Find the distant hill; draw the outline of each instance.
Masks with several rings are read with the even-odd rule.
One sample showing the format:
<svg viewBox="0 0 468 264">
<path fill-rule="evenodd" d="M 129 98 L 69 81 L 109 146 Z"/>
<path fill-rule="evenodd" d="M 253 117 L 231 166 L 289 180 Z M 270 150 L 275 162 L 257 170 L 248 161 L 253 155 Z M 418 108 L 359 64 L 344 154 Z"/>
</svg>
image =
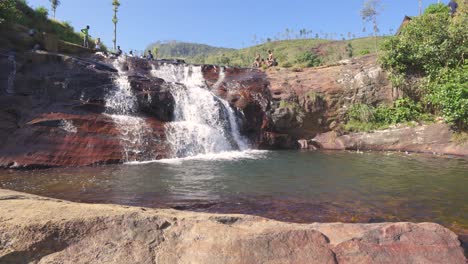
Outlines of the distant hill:
<svg viewBox="0 0 468 264">
<path fill-rule="evenodd" d="M 158 48 L 158 58 L 181 58 L 183 59 L 192 58 L 199 56 L 207 56 L 212 54 L 216 54 L 226 52 L 234 51 L 234 49 L 215 47 L 204 44 L 192 43 L 172 41 L 166 42 L 158 42 L 150 44 L 145 50 L 153 50 L 154 48 Z"/>
<path fill-rule="evenodd" d="M 216 64 L 236 66 L 247 67 L 251 66 L 257 53 L 266 59 L 268 50 L 272 50 L 278 62 L 281 67 L 301 67 L 299 68 L 309 67 L 306 62 L 300 60 L 308 57 L 307 54 L 312 54 L 317 57 L 321 64 L 329 64 L 334 63 L 340 60 L 367 54 L 374 53 L 376 49 L 383 41 L 385 37 L 379 37 L 376 39 L 370 38 L 361 38 L 349 40 L 339 41 L 319 39 L 305 39 L 285 40 L 270 42 L 259 45 L 238 50 L 220 53 L 214 53 L 207 56 L 201 56 L 190 58 L 186 58 L 187 62 L 196 63 Z"/>
<path fill-rule="evenodd" d="M 246 67 L 251 66 L 257 53 L 266 59 L 268 50 L 272 50 L 281 67 L 300 67 L 298 68 L 310 67 L 306 61 L 308 57 L 307 54 L 312 54 L 316 57 L 320 64 L 330 64 L 340 60 L 367 54 L 374 53 L 376 49 L 383 41 L 386 37 L 381 37 L 375 38 L 369 37 L 341 41 L 318 39 L 301 39 L 274 41 L 238 50 L 234 49 L 219 48 L 201 44 L 179 42 L 163 43 L 155 43 L 148 47 L 159 47 L 159 58 L 183 58 L 187 63 L 204 64 L 213 64 Z"/>
</svg>

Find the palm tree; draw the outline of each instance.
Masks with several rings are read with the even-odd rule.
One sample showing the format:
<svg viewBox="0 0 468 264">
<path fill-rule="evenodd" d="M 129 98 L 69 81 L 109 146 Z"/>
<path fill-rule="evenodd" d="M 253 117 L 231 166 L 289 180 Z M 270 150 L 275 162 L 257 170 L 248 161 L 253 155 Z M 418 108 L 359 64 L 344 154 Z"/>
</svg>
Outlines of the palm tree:
<svg viewBox="0 0 468 264">
<path fill-rule="evenodd" d="M 118 49 L 117 48 L 117 28 L 118 19 L 117 16 L 118 9 L 120 5 L 120 4 L 119 0 L 113 0 L 112 4 L 113 6 L 114 15 L 112 21 L 114 24 L 114 40 L 113 38 L 114 50 Z"/>
<path fill-rule="evenodd" d="M 61 4 L 60 0 L 49 0 L 51 4 L 51 8 L 53 12 L 53 16 L 55 20 L 56 15 L 56 11 L 57 7 Z"/>
</svg>

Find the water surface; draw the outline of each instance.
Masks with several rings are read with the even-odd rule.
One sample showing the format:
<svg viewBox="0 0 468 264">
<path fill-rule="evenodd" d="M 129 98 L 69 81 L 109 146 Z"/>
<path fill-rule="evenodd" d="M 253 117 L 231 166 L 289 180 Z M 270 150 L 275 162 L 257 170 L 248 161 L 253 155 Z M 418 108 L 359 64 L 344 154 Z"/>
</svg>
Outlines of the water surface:
<svg viewBox="0 0 468 264">
<path fill-rule="evenodd" d="M 468 160 L 461 159 L 391 153 L 301 152 L 288 151 L 278 152 L 251 151 L 247 152 L 203 156 L 194 158 L 112 166 L 56 169 L 32 171 L 0 171 L 0 187 L 79 202 L 111 203 L 150 207 L 175 208 L 185 210 L 226 213 L 242 213 L 258 215 L 284 221 L 303 222 L 323 222 L 334 221 L 357 222 L 406 221 L 422 222 L 427 221 L 440 223 L 453 229 L 468 230 Z"/>
</svg>

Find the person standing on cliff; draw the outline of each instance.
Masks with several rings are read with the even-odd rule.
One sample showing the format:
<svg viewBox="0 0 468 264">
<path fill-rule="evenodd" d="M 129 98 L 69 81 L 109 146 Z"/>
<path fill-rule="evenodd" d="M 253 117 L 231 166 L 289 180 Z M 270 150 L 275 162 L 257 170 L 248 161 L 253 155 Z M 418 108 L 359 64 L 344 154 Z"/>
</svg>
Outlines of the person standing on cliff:
<svg viewBox="0 0 468 264">
<path fill-rule="evenodd" d="M 89 48 L 89 36 L 90 38 L 89 32 L 90 26 L 88 25 L 87 24 L 86 28 L 82 29 L 81 31 L 84 35 L 84 44 L 83 46 L 87 48 Z"/>
<path fill-rule="evenodd" d="M 95 50 L 97 51 L 101 51 L 101 46 L 102 44 L 100 38 L 97 38 L 95 42 Z"/>
<path fill-rule="evenodd" d="M 268 54 L 267 62 L 267 66 L 270 67 L 275 66 L 274 63 L 275 65 L 275 60 L 272 50 L 268 50 L 269 56 Z"/>
<path fill-rule="evenodd" d="M 258 68 L 261 67 L 261 58 L 260 54 L 257 54 L 255 58 L 254 64 L 253 65 Z"/>
<path fill-rule="evenodd" d="M 150 49 L 149 51 L 148 49 L 147 60 L 151 61 L 154 60 L 154 57 Z"/>
<path fill-rule="evenodd" d="M 451 0 L 448 5 L 449 6 L 451 10 L 450 9 L 450 13 L 452 16 L 456 13 L 458 6 L 458 5 L 455 0 Z"/>
</svg>

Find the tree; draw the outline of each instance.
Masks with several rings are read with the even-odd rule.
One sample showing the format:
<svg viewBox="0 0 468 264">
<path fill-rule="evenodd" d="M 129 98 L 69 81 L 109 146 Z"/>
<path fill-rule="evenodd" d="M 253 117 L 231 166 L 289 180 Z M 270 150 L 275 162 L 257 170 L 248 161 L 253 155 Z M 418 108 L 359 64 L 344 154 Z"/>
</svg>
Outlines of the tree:
<svg viewBox="0 0 468 264">
<path fill-rule="evenodd" d="M 0 25 L 5 22 L 9 22 L 9 23 L 17 21 L 21 16 L 21 14 L 16 7 L 16 1 L 14 0 L 2 0 L 4 1 L 0 1 Z"/>
<path fill-rule="evenodd" d="M 112 21 L 114 25 L 114 40 L 113 38 L 114 50 L 118 49 L 117 48 L 117 26 L 118 20 L 117 15 L 118 9 L 120 5 L 120 4 L 119 0 L 113 0 L 112 4 L 113 6 L 114 15 Z"/>
<path fill-rule="evenodd" d="M 366 23 L 371 22 L 373 26 L 373 33 L 375 40 L 375 49 L 377 53 L 377 35 L 379 31 L 379 28 L 377 22 L 377 17 L 380 13 L 380 10 L 381 4 L 380 0 L 366 0 L 362 9 L 361 10 L 361 16 L 365 24 Z"/>
<path fill-rule="evenodd" d="M 51 4 L 51 8 L 53 12 L 53 16 L 55 20 L 56 17 L 56 11 L 57 7 L 61 4 L 60 0 L 49 0 Z"/>
</svg>

